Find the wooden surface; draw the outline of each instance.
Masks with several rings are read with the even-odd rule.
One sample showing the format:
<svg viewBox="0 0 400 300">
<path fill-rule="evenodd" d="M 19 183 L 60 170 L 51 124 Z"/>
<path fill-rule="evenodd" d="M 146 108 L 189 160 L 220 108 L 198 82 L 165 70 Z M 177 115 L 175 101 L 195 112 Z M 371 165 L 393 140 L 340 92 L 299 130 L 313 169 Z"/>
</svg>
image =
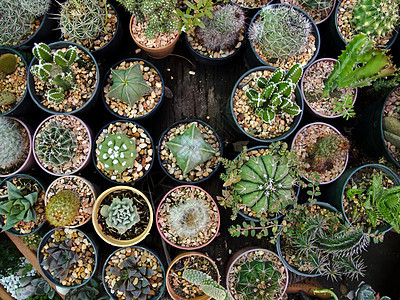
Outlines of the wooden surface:
<svg viewBox="0 0 400 300">
<path fill-rule="evenodd" d="M 6 291 L 4 287 L 0 284 L 0 299 L 3 300 L 14 300 L 14 298 Z"/>
</svg>

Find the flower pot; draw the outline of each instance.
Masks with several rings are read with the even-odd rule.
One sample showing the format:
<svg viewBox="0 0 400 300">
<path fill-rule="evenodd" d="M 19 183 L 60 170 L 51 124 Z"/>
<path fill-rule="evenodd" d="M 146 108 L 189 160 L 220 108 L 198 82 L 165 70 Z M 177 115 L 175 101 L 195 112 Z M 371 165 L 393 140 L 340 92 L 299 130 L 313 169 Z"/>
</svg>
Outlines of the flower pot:
<svg viewBox="0 0 400 300">
<path fill-rule="evenodd" d="M 261 2 L 262 1 L 250 1 L 250 3 L 246 4 L 246 1 L 240 0 L 231 0 L 230 2 L 244 9 L 245 13 L 247 18 L 251 19 L 259 10 L 268 5 L 273 1 L 270 0 L 265 0 Z"/>
<path fill-rule="evenodd" d="M 189 290 L 189 292 L 196 293 L 193 297 L 190 295 L 185 295 L 185 297 L 179 295 L 172 284 L 171 285 L 172 278 L 176 278 L 178 276 L 178 281 L 187 283 L 188 282 L 175 273 L 175 269 L 183 270 L 183 266 L 178 265 L 180 260 L 187 260 L 188 263 L 184 265 L 187 268 L 192 266 L 202 268 L 200 270 L 205 272 L 208 271 L 208 273 L 212 272 L 210 275 L 215 281 L 219 283 L 220 279 L 220 274 L 216 265 L 214 261 L 206 255 L 199 252 L 183 252 L 174 258 L 167 270 L 166 275 L 166 287 L 168 292 L 170 296 L 173 300 L 183 300 L 187 299 L 196 300 L 208 300 L 212 297 L 205 295 L 205 294 L 194 289 L 192 284 L 192 289 Z M 201 264 L 199 261 L 202 260 Z"/>
<path fill-rule="evenodd" d="M 156 212 L 156 223 L 158 231 L 163 239 L 171 245 L 179 249 L 188 250 L 195 250 L 206 246 L 211 243 L 218 233 L 220 225 L 220 216 L 218 206 L 210 195 L 203 189 L 197 186 L 183 185 L 174 188 L 167 193 L 161 200 Z"/>
<path fill-rule="evenodd" d="M 330 5 L 329 7 L 322 9 L 318 10 L 317 8 L 314 9 L 310 9 L 300 3 L 298 6 L 299 8 L 303 9 L 306 13 L 310 15 L 316 24 L 317 25 L 318 25 L 328 20 L 329 18 L 332 14 L 335 9 L 336 1 L 337 0 L 331 0 Z M 282 0 L 279 2 L 297 6 L 296 5 L 296 1 L 290 0 Z"/>
<path fill-rule="evenodd" d="M 103 80 L 103 88 L 101 89 L 103 102 L 107 110 L 115 117 L 119 119 L 130 120 L 137 121 L 147 119 L 153 115 L 161 107 L 164 97 L 164 80 L 161 73 L 153 64 L 148 61 L 136 58 L 126 58 L 113 65 L 107 72 Z M 110 91 L 112 83 L 111 69 L 116 69 L 117 67 L 121 69 L 127 69 L 136 62 L 140 64 L 142 72 L 144 71 L 148 78 L 145 82 L 151 85 L 152 91 L 146 94 L 142 97 L 132 106 L 122 100 L 114 98 L 108 98 L 106 94 Z"/>
<path fill-rule="evenodd" d="M 140 191 L 134 188 L 127 186 L 116 186 L 106 190 L 98 196 L 93 206 L 92 215 L 92 223 L 97 233 L 105 242 L 118 247 L 132 246 L 142 241 L 149 233 L 151 229 L 153 221 L 153 214 L 152 205 L 144 194 Z M 123 236 L 123 234 L 119 234 L 112 228 L 105 232 L 106 228 L 104 227 L 109 227 L 104 220 L 106 219 L 100 212 L 105 203 L 109 204 L 113 201 L 109 198 L 123 194 L 130 195 L 135 199 L 134 205 L 140 205 L 139 209 L 143 210 L 139 210 L 140 214 L 140 225 L 143 224 L 145 228 L 140 228 L 134 225 L 126 231 L 133 232 L 133 236 L 128 238 Z M 112 232 L 115 235 L 111 235 Z M 119 236 L 117 239 L 117 233 Z M 135 237 L 134 234 L 138 234 Z"/>
<path fill-rule="evenodd" d="M 40 167 L 46 172 L 54 176 L 60 176 L 68 174 L 73 174 L 80 171 L 88 165 L 90 161 L 90 156 L 92 144 L 92 130 L 82 120 L 75 116 L 71 115 L 51 115 L 41 122 L 35 131 L 33 139 L 33 152 L 35 160 Z M 69 144 L 63 140 L 69 136 Z M 52 131 L 55 128 L 60 129 L 57 133 Z M 55 150 L 64 149 L 63 151 L 55 152 Z M 57 145 L 55 147 L 51 145 Z M 62 149 L 60 145 L 64 147 Z"/>
<path fill-rule="evenodd" d="M 186 119 L 174 123 L 170 126 L 162 133 L 158 142 L 158 158 L 161 168 L 168 177 L 181 184 L 193 183 L 194 184 L 203 182 L 215 174 L 220 164 L 217 158 L 222 156 L 222 143 L 216 132 L 211 126 L 200 120 L 194 119 Z M 209 146 L 215 151 L 214 155 L 209 158 L 184 174 L 182 167 L 178 165 L 177 160 L 174 155 L 171 156 L 172 152 L 165 143 L 172 141 L 175 138 L 182 136 L 182 133 L 190 130 L 193 125 L 202 133 L 203 140 L 209 145 L 207 146 L 199 139 L 202 144 L 202 150 Z M 198 156 L 200 155 L 199 144 L 193 147 L 197 152 Z M 190 155 L 187 161 L 192 158 L 193 149 L 189 149 Z M 188 144 L 186 140 L 182 145 Z M 192 143 L 195 139 L 191 139 Z M 193 132 L 195 133 L 196 128 Z"/>
</svg>

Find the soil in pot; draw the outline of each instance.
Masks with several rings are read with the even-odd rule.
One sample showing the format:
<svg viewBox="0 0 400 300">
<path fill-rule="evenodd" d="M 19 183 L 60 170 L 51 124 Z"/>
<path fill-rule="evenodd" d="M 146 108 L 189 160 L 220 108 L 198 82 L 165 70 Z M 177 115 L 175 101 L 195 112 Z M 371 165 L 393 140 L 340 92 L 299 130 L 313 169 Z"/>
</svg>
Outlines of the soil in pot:
<svg viewBox="0 0 400 300">
<path fill-rule="evenodd" d="M 334 0 L 313 1 L 313 0 L 309 1 L 293 0 L 283 0 L 280 2 L 289 4 L 298 7 L 302 9 L 313 19 L 316 24 L 322 23 L 324 21 L 329 17 L 333 10 L 334 10 L 336 1 Z M 310 3 L 309 5 L 307 4 Z"/>
<path fill-rule="evenodd" d="M 231 0 L 231 2 L 243 7 L 248 8 L 258 8 L 263 6 L 272 1 L 268 0 Z"/>
<path fill-rule="evenodd" d="M 149 87 L 151 87 L 151 91 L 141 97 L 132 105 L 120 99 L 107 96 L 112 86 L 113 82 L 111 71 L 109 74 L 106 84 L 103 89 L 105 102 L 114 113 L 119 116 L 125 118 L 130 118 L 135 119 L 144 116 L 148 114 L 157 107 L 162 98 L 163 90 L 163 84 L 161 76 L 155 68 L 145 63 L 144 61 L 139 60 L 137 61 L 123 61 L 113 69 L 119 70 L 123 69 L 126 70 L 132 67 L 136 64 L 139 64 L 144 80 Z"/>
<path fill-rule="evenodd" d="M 172 244 L 185 248 L 198 248 L 206 245 L 215 237 L 218 232 L 219 226 L 219 214 L 218 207 L 212 199 L 210 195 L 200 188 L 192 186 L 183 186 L 172 190 L 165 197 L 161 203 L 157 211 L 157 220 L 158 228 L 161 232 L 164 238 Z"/>
<path fill-rule="evenodd" d="M 385 106 L 383 112 L 383 116 L 382 123 L 384 131 L 384 141 L 387 149 L 394 159 L 395 161 L 400 162 L 400 140 L 398 137 L 400 133 L 399 129 L 400 121 L 400 87 L 398 87 L 394 90 L 393 90 L 386 101 Z"/>
</svg>

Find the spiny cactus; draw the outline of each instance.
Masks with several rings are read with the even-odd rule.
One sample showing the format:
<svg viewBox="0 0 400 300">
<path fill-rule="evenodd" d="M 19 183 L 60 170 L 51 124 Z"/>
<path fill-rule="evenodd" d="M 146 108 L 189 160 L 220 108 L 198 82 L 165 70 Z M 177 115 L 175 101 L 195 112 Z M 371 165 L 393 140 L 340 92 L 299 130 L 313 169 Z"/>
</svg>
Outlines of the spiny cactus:
<svg viewBox="0 0 400 300">
<path fill-rule="evenodd" d="M 51 198 L 48 202 L 45 209 L 46 219 L 52 226 L 59 227 L 63 227 L 68 225 L 73 222 L 78 212 L 80 205 L 80 199 L 77 193 L 70 190 L 63 190 L 58 193 Z"/>
<path fill-rule="evenodd" d="M 184 269 L 182 276 L 185 280 L 200 287 L 201 290 L 207 295 L 217 300 L 227 300 L 231 298 L 228 295 L 227 290 L 215 281 L 212 277 L 205 273 L 201 271 L 194 269 Z"/>
<path fill-rule="evenodd" d="M 259 215 L 270 212 L 277 212 L 293 202 L 293 186 L 295 179 L 289 173 L 289 167 L 286 159 L 277 157 L 272 155 L 263 155 L 265 156 L 252 157 L 243 165 L 238 173 L 241 179 L 233 185 L 234 191 L 238 194 L 241 199 L 243 204 L 255 211 Z"/>
<path fill-rule="evenodd" d="M 171 33 L 178 28 L 178 23 L 174 15 L 176 0 L 160 0 L 156 1 L 150 0 L 142 0 L 141 10 L 147 22 L 145 33 L 146 37 L 150 39 L 155 38 L 158 33 Z"/>
<path fill-rule="evenodd" d="M 398 149 L 400 149 L 400 121 L 396 118 L 389 116 L 387 116 L 382 119 L 382 123 L 384 130 L 384 138 Z"/>
<path fill-rule="evenodd" d="M 373 48 L 374 43 L 367 35 L 360 33 L 352 39 L 338 58 L 338 62 L 335 64 L 334 69 L 325 82 L 323 96 L 326 97 L 332 92 L 338 88 L 352 87 L 352 88 L 368 86 L 376 79 L 393 75 L 396 70 L 391 61 L 391 57 L 386 55 L 387 51 Z"/>
<path fill-rule="evenodd" d="M 146 81 L 144 80 L 142 72 L 140 68 L 140 64 L 135 64 L 127 69 L 111 69 L 113 83 L 110 90 L 107 94 L 107 97 L 111 97 L 119 99 L 125 102 L 132 107 L 139 99 L 147 93 L 151 91 L 151 87 L 147 85 Z"/>
<path fill-rule="evenodd" d="M 77 152 L 77 145 L 76 138 L 72 131 L 68 128 L 64 128 L 60 125 L 55 123 L 49 128 L 43 129 L 39 131 L 35 138 L 35 148 L 36 154 L 45 164 L 49 164 L 54 166 L 58 166 L 71 160 Z"/>
<path fill-rule="evenodd" d="M 52 53 L 52 52 L 48 45 L 42 43 L 36 44 L 35 45 L 32 51 L 35 57 L 38 59 L 39 63 L 31 67 L 31 73 L 40 80 L 49 84 L 55 88 L 48 90 L 46 96 L 48 101 L 58 103 L 62 101 L 65 97 L 64 92 L 75 86 L 75 75 L 71 68 L 72 64 L 78 59 L 77 47 L 71 46 L 65 51 L 59 49 Z"/>
<path fill-rule="evenodd" d="M 2 90 L 1 92 L 0 90 L 0 106 L 10 105 L 11 104 L 15 103 L 16 99 L 16 95 L 11 92 L 6 90 Z"/>
<path fill-rule="evenodd" d="M 18 164 L 25 154 L 24 144 L 25 144 L 23 136 L 17 125 L 16 121 L 9 119 L 5 117 L 0 117 L 0 168 L 7 168 L 14 165 Z"/>
<path fill-rule="evenodd" d="M 328 8 L 331 6 L 332 0 L 300 0 L 300 4 L 304 7 L 311 10 L 323 10 Z"/>
<path fill-rule="evenodd" d="M 30 13 L 36 18 L 37 18 L 44 15 L 48 10 L 50 6 L 51 2 L 51 0 L 20 0 L 16 1 L 19 2 L 20 6 L 26 11 Z"/>
<path fill-rule="evenodd" d="M 117 134 L 111 134 L 107 135 L 105 139 L 102 143 L 97 146 L 100 151 L 98 158 L 100 162 L 104 163 L 104 169 L 109 171 L 116 170 L 118 174 L 122 173 L 124 171 L 128 168 L 133 166 L 135 159 L 138 154 L 136 148 L 136 142 L 123 133 L 119 133 Z"/>
<path fill-rule="evenodd" d="M 143 0 L 118 0 L 116 1 L 123 5 L 126 10 L 132 14 L 134 14 L 135 18 L 141 23 L 145 22 L 145 17 L 142 11 L 142 6 Z"/>
<path fill-rule="evenodd" d="M 280 68 L 276 69 L 269 79 L 269 80 L 263 77 L 256 78 L 256 85 L 263 90 L 259 92 L 254 89 L 245 87 L 245 93 L 249 100 L 249 105 L 254 108 L 257 115 L 262 118 L 265 123 L 270 123 L 274 120 L 276 115 L 284 112 L 294 116 L 299 114 L 301 111 L 300 107 L 292 100 L 294 91 L 297 83 L 301 77 L 303 71 L 300 64 L 296 64 L 287 72 L 286 76 L 284 70 Z"/>
<path fill-rule="evenodd" d="M 332 168 L 335 160 L 342 155 L 343 151 L 348 151 L 350 147 L 348 140 L 339 134 L 333 134 L 323 137 L 319 138 L 316 143 L 312 148 L 309 158 L 310 166 L 311 170 L 319 172 L 323 172 Z"/>
<path fill-rule="evenodd" d="M 213 18 L 209 18 L 208 16 L 203 16 L 201 20 L 206 28 L 196 28 L 196 35 L 202 42 L 204 46 L 214 51 L 233 49 L 238 40 L 240 32 L 244 27 L 245 23 L 245 18 L 243 10 L 239 6 L 231 4 L 227 4 L 218 9 L 213 12 Z"/>
<path fill-rule="evenodd" d="M 68 0 L 61 4 L 60 21 L 59 19 L 61 32 L 64 38 L 70 38 L 74 41 L 82 42 L 96 39 L 104 29 L 105 17 L 105 10 L 104 5 L 102 8 L 99 0 Z"/>
<path fill-rule="evenodd" d="M 368 35 L 377 36 L 381 36 L 392 30 L 395 30 L 398 24 L 400 19 L 399 10 L 399 2 L 396 0 L 358 0 L 356 5 L 353 9 L 353 17 L 351 20 L 354 25 L 357 32 L 364 33 Z"/>
<path fill-rule="evenodd" d="M 236 292 L 245 300 L 251 300 L 255 299 L 270 300 L 276 299 L 275 295 L 280 293 L 281 289 L 280 284 L 281 273 L 275 267 L 272 261 L 254 260 L 252 261 L 243 263 L 237 276 L 235 288 Z"/>
<path fill-rule="evenodd" d="M 5 53 L 0 56 L 0 79 L 2 79 L 6 77 L 6 75 L 11 74 L 16 70 L 17 64 L 17 58 L 15 54 L 9 53 Z"/>
<path fill-rule="evenodd" d="M 10 229 L 14 226 L 21 221 L 28 222 L 32 221 L 35 222 L 37 221 L 37 217 L 34 205 L 37 202 L 38 192 L 33 192 L 29 194 L 25 195 L 14 184 L 9 181 L 7 181 L 8 194 L 1 197 L 0 198 L 8 198 L 4 201 L 0 202 L 0 215 L 5 215 L 7 216 L 5 225 L 3 226 L 2 231 L 5 231 Z"/>
<path fill-rule="evenodd" d="M 138 213 L 137 208 L 133 203 L 132 199 L 128 198 L 122 198 L 122 199 L 115 197 L 112 201 L 111 205 L 105 205 L 101 208 L 100 213 L 102 216 L 106 218 L 106 223 L 108 226 L 117 230 L 120 235 L 124 234 L 128 230 L 132 228 L 135 224 L 139 222 L 140 218 Z"/>
<path fill-rule="evenodd" d="M 270 58 L 281 59 L 292 57 L 301 52 L 307 44 L 312 31 L 312 26 L 310 21 L 307 16 L 295 9 L 284 6 L 280 6 L 276 7 L 266 6 L 261 13 L 259 22 L 252 25 L 250 29 L 249 38 L 253 44 L 255 44 L 259 46 L 264 55 Z"/>
<path fill-rule="evenodd" d="M 172 153 L 176 160 L 178 165 L 182 170 L 184 175 L 191 171 L 199 165 L 205 162 L 211 158 L 216 152 L 204 139 L 202 134 L 195 124 L 193 124 L 180 135 L 165 143 Z"/>
<path fill-rule="evenodd" d="M 25 236 L 22 236 L 21 239 L 26 246 L 33 251 L 36 252 L 39 246 L 42 236 L 39 234 L 35 232 Z"/>
</svg>

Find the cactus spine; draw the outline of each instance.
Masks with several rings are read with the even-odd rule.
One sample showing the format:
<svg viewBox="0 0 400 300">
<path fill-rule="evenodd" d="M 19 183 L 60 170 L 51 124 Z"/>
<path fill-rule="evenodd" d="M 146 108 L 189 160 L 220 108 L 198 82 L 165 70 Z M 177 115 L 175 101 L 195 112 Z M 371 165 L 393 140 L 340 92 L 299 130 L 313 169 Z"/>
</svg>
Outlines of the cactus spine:
<svg viewBox="0 0 400 300">
<path fill-rule="evenodd" d="M 68 225 L 73 222 L 78 212 L 80 205 L 80 199 L 78 195 L 74 192 L 69 190 L 63 190 L 52 197 L 47 204 L 45 212 L 47 221 L 53 226 L 58 227 L 63 227 Z"/>
<path fill-rule="evenodd" d="M 24 157 L 25 151 L 25 144 L 24 139 L 22 134 L 18 128 L 16 122 L 12 120 L 5 117 L 0 117 L 0 168 L 7 168 L 12 166 L 16 164 Z"/>
</svg>

